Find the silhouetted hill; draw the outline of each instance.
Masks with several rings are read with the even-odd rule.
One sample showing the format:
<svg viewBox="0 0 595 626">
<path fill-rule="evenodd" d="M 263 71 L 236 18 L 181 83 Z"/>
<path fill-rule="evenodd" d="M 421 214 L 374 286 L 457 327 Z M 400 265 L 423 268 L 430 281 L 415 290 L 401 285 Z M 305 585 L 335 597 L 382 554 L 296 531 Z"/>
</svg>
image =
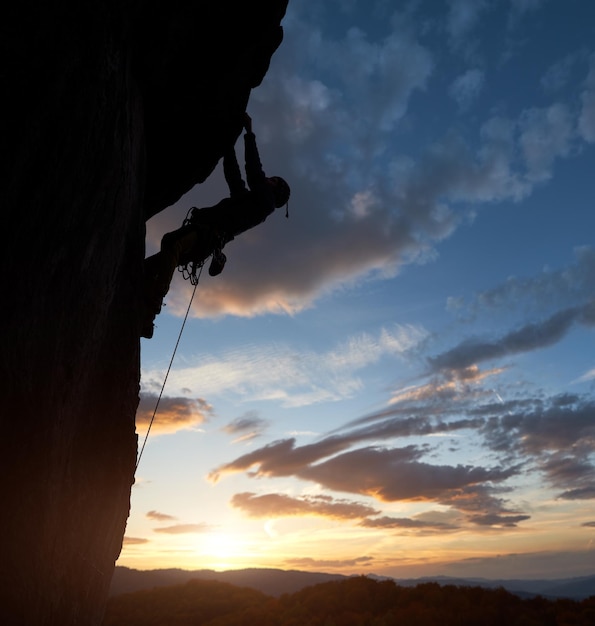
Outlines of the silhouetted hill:
<svg viewBox="0 0 595 626">
<path fill-rule="evenodd" d="M 496 579 L 474 578 L 469 579 L 450 577 L 426 577 L 414 579 L 396 579 L 399 584 L 405 586 L 415 586 L 425 582 L 435 582 L 445 585 L 470 586 L 478 586 L 495 589 L 501 587 L 522 597 L 532 597 L 536 595 L 552 598 L 584 599 L 595 595 L 595 575 L 591 576 L 566 579 Z"/>
<path fill-rule="evenodd" d="M 346 576 L 322 573 L 314 573 L 301 571 L 260 568 L 252 568 L 219 572 L 212 570 L 193 570 L 171 569 L 150 570 L 146 571 L 131 569 L 124 567 L 116 567 L 110 590 L 110 596 L 142 590 L 184 583 L 192 579 L 207 580 L 213 580 L 251 588 L 272 596 L 279 596 L 285 593 L 293 593 L 309 586 L 329 581 L 346 579 Z"/>
<path fill-rule="evenodd" d="M 388 625 L 425 626 L 552 626 L 560 625 L 591 626 L 595 623 L 595 597 L 581 601 L 563 599 L 549 600 L 542 597 L 523 599 L 501 588 L 489 589 L 478 586 L 441 585 L 432 581 L 405 588 L 389 579 L 380 580 L 362 576 L 356 576 L 309 586 L 295 593 L 273 598 L 253 589 L 212 580 L 191 580 L 182 585 L 163 587 L 115 596 L 109 600 L 103 626 L 191 626 L 343 626 L 375 626 Z"/>
<path fill-rule="evenodd" d="M 542 594 L 552 597 L 559 597 L 580 599 L 588 597 L 595 596 L 595 576 L 590 576 L 558 581 L 543 581 Z"/>
<path fill-rule="evenodd" d="M 124 567 L 116 567 L 110 590 L 110 596 L 142 590 L 184 583 L 194 579 L 220 581 L 251 588 L 271 596 L 277 597 L 285 593 L 295 593 L 307 587 L 327 582 L 345 580 L 351 577 L 336 574 L 307 572 L 303 571 L 259 568 L 253 568 L 218 572 L 213 570 L 189 570 L 175 569 L 137 570 Z M 377 581 L 390 580 L 404 587 L 413 587 L 427 583 L 437 583 L 443 586 L 476 587 L 491 589 L 503 588 L 521 597 L 529 598 L 538 595 L 550 598 L 565 598 L 581 600 L 595 595 L 595 576 L 566 579 L 543 580 L 469 579 L 439 576 L 413 579 L 395 579 L 370 575 L 369 578 Z"/>
</svg>

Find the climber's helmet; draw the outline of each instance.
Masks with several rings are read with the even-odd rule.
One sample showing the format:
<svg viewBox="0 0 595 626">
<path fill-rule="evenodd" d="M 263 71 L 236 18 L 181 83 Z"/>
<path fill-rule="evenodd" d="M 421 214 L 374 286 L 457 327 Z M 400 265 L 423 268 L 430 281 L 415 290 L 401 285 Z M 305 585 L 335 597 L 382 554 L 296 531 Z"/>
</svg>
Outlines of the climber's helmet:
<svg viewBox="0 0 595 626">
<path fill-rule="evenodd" d="M 282 177 L 274 176 L 267 179 L 269 184 L 272 188 L 275 202 L 275 207 L 279 208 L 287 204 L 290 196 L 290 188 L 286 181 Z"/>
</svg>

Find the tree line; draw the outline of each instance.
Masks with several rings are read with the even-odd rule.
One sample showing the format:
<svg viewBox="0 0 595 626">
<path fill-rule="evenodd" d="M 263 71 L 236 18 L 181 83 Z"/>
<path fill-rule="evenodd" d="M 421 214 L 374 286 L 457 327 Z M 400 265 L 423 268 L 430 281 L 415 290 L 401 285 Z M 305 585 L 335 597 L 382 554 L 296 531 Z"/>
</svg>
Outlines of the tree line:
<svg viewBox="0 0 595 626">
<path fill-rule="evenodd" d="M 403 587 L 390 580 L 382 581 L 361 576 L 339 581 L 323 583 L 275 598 L 249 588 L 208 580 L 192 580 L 183 585 L 156 588 L 125 594 L 110 598 L 102 626 L 397 626 L 593 626 L 595 622 L 595 596 L 579 601 L 567 599 L 522 598 L 502 588 L 495 589 L 426 583 L 411 587 Z"/>
</svg>

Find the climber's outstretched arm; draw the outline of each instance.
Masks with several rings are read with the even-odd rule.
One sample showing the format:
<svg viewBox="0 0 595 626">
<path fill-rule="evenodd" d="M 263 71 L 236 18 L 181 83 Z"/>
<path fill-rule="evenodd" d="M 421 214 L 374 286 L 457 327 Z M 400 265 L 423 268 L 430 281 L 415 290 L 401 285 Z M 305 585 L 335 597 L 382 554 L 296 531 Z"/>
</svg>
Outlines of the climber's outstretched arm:
<svg viewBox="0 0 595 626">
<path fill-rule="evenodd" d="M 248 186 L 251 191 L 259 191 L 259 189 L 266 185 L 266 176 L 263 170 L 259 155 L 254 132 L 252 130 L 252 120 L 246 112 L 244 122 L 244 126 L 246 131 L 244 136 L 245 156 L 245 167 Z"/>
<path fill-rule="evenodd" d="M 241 174 L 234 148 L 233 147 L 225 153 L 223 163 L 224 175 L 229 188 L 230 196 L 233 197 L 246 192 L 247 190 L 246 186 Z"/>
</svg>

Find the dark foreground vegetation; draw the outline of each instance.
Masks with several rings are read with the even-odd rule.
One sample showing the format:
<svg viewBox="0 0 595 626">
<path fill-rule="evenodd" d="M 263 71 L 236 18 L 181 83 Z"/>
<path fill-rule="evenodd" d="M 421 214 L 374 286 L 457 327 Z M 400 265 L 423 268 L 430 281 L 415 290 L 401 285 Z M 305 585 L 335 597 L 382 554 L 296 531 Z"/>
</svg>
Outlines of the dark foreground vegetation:
<svg viewBox="0 0 595 626">
<path fill-rule="evenodd" d="M 391 581 L 378 581 L 361 576 L 312 586 L 295 593 L 273 598 L 255 590 L 214 581 L 194 580 L 179 586 L 157 588 L 116 596 L 109 601 L 103 626 L 390 626 L 395 625 L 412 626 L 593 626 L 595 622 L 595 596 L 579 601 L 562 599 L 550 600 L 541 597 L 523 599 L 503 589 L 490 589 L 426 583 L 413 587 L 401 587 Z"/>
</svg>

